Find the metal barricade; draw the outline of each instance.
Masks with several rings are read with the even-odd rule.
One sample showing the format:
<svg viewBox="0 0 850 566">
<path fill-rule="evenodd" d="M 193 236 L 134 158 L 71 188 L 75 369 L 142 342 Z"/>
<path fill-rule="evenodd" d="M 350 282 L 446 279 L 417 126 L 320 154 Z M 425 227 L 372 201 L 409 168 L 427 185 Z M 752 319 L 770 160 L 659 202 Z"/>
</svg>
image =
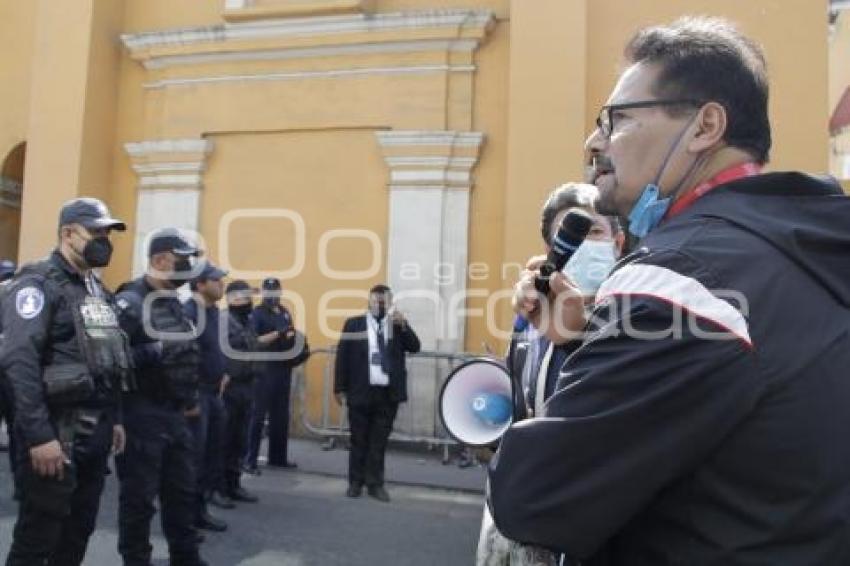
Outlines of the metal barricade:
<svg viewBox="0 0 850 566">
<path fill-rule="evenodd" d="M 408 385 L 408 401 L 400 405 L 390 439 L 402 442 L 424 444 L 430 448 L 442 447 L 444 461 L 448 461 L 449 446 L 457 444 L 446 432 L 439 418 L 439 394 L 448 375 L 461 363 L 477 356 L 473 354 L 428 351 L 407 355 Z M 327 439 L 332 444 L 335 439 L 344 438 L 349 435 L 346 407 L 339 407 L 334 398 L 334 368 L 336 347 L 312 349 L 309 363 L 297 368 L 295 376 L 295 396 L 300 407 L 301 424 L 308 433 Z M 320 411 L 317 417 L 308 410 L 308 402 L 318 397 L 321 401 Z M 321 363 L 321 380 L 316 378 L 315 363 Z M 308 378 L 305 368 L 310 365 L 312 379 Z"/>
</svg>

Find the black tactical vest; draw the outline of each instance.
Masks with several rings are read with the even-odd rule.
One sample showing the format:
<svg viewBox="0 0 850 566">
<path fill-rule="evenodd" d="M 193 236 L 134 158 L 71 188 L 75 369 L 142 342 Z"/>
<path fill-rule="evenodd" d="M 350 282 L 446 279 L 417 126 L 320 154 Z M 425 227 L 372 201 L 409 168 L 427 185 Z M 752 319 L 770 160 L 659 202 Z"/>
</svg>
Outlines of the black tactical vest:
<svg viewBox="0 0 850 566">
<path fill-rule="evenodd" d="M 226 363 L 227 373 L 234 382 L 245 383 L 250 383 L 262 369 L 262 362 L 257 360 L 260 345 L 256 335 L 251 326 L 249 321 L 240 321 L 233 313 L 227 313 L 229 344 L 232 353 L 226 356 Z"/>
<path fill-rule="evenodd" d="M 90 398 L 97 390 L 110 392 L 115 390 L 128 391 L 134 388 L 132 357 L 127 336 L 119 327 L 115 308 L 106 299 L 89 295 L 84 286 L 74 284 L 66 273 L 49 261 L 45 261 L 25 266 L 19 275 L 37 274 L 44 278 L 46 295 L 59 297 L 60 303 L 58 307 L 67 309 L 71 317 L 57 316 L 52 324 L 70 324 L 79 350 L 79 359 L 75 362 L 66 358 L 46 359 L 43 369 L 43 377 L 48 400 L 53 403 L 72 403 Z"/>
<path fill-rule="evenodd" d="M 176 297 L 144 297 L 139 293 L 139 289 L 131 285 L 123 290 L 136 294 L 142 307 L 141 315 L 145 333 L 150 340 L 162 342 L 162 354 L 158 366 L 142 371 L 139 380 L 139 389 L 154 397 L 172 400 L 184 398 L 186 391 L 197 387 L 201 357 L 194 326 L 184 313 L 182 307 Z"/>
</svg>

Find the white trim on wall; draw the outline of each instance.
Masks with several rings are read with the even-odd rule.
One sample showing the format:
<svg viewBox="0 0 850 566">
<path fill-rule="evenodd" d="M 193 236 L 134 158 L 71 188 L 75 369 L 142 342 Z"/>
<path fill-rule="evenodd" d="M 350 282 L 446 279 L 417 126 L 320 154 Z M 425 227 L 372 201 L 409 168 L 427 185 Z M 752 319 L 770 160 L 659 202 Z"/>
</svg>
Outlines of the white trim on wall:
<svg viewBox="0 0 850 566">
<path fill-rule="evenodd" d="M 473 73 L 477 68 L 473 65 L 456 66 L 442 65 L 426 65 L 424 66 L 367 68 L 355 69 L 343 69 L 323 71 L 308 71 L 277 73 L 227 75 L 200 77 L 166 79 L 150 82 L 143 85 L 147 89 L 159 89 L 167 87 L 219 83 L 263 81 L 285 81 L 370 76 L 381 75 L 400 75 L 442 73 Z"/>
<path fill-rule="evenodd" d="M 121 40 L 129 50 L 134 51 L 155 48 L 213 43 L 223 43 L 253 39 L 297 37 L 308 37 L 349 33 L 367 33 L 435 28 L 451 28 L 462 29 L 490 26 L 495 20 L 494 12 L 487 10 L 446 9 L 438 10 L 369 14 L 360 14 L 264 20 L 255 22 L 227 23 L 219 25 L 160 31 L 153 31 L 121 35 Z"/>
<path fill-rule="evenodd" d="M 138 142 L 129 142 L 125 144 L 125 151 L 132 157 L 138 157 L 146 154 L 163 153 L 210 153 L 213 148 L 212 141 L 207 139 L 166 139 L 162 140 L 149 140 Z"/>
<path fill-rule="evenodd" d="M 478 40 L 472 39 L 397 41 L 343 45 L 334 44 L 315 47 L 279 49 L 267 49 L 246 51 L 201 53 L 186 55 L 169 55 L 159 56 L 143 61 L 143 65 L 148 69 L 159 69 L 182 66 L 217 63 L 270 61 L 335 57 L 344 56 L 362 56 L 386 54 L 402 54 L 432 52 L 449 52 L 470 53 L 478 47 Z"/>
</svg>

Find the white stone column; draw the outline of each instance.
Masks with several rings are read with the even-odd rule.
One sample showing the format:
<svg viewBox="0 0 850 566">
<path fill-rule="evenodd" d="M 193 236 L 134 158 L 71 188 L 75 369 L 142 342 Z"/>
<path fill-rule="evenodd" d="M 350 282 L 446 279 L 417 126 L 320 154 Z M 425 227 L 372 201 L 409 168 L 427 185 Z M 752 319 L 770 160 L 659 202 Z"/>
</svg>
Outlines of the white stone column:
<svg viewBox="0 0 850 566">
<path fill-rule="evenodd" d="M 484 137 L 482 133 L 446 131 L 387 131 L 375 133 L 390 171 L 389 192 L 390 202 L 388 240 L 387 279 L 395 294 L 397 305 L 408 317 L 421 340 L 423 350 L 458 352 L 463 350 L 464 342 L 469 220 L 469 199 L 473 183 L 472 174 Z M 440 386 L 447 372 L 446 364 L 418 360 L 408 364 L 409 374 L 408 388 L 410 401 L 399 413 L 397 430 L 416 436 L 433 434 L 435 409 Z"/>
<path fill-rule="evenodd" d="M 177 140 L 157 140 L 127 143 L 124 148 L 132 160 L 132 167 L 139 177 L 137 211 L 136 215 L 133 272 L 134 277 L 142 273 L 146 265 L 146 254 L 145 245 L 148 234 L 157 229 L 167 227 L 183 229 L 196 234 L 199 227 L 200 195 L 203 185 L 203 174 L 208 156 L 212 150 L 212 141 L 204 139 L 181 139 Z"/>
<path fill-rule="evenodd" d="M 477 161 L 484 134 L 471 132 L 435 131 L 389 131 L 376 133 L 390 171 L 390 208 L 387 269 L 388 282 L 401 302 L 407 303 L 412 321 L 419 323 L 423 348 L 453 351 L 462 350 L 465 324 L 457 307 L 464 308 L 463 295 L 466 289 L 466 273 L 468 250 L 469 198 L 472 185 L 472 170 Z"/>
</svg>

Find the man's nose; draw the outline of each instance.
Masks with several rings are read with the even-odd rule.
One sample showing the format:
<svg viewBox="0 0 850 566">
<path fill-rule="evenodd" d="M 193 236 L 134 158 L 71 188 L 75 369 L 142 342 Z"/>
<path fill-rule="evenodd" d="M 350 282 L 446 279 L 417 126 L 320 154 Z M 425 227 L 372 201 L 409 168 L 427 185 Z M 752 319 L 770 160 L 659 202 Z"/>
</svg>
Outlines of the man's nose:
<svg viewBox="0 0 850 566">
<path fill-rule="evenodd" d="M 594 155 L 602 152 L 607 144 L 607 139 L 602 134 L 599 128 L 594 128 L 590 135 L 586 138 L 584 147 L 587 155 L 592 157 Z"/>
</svg>

